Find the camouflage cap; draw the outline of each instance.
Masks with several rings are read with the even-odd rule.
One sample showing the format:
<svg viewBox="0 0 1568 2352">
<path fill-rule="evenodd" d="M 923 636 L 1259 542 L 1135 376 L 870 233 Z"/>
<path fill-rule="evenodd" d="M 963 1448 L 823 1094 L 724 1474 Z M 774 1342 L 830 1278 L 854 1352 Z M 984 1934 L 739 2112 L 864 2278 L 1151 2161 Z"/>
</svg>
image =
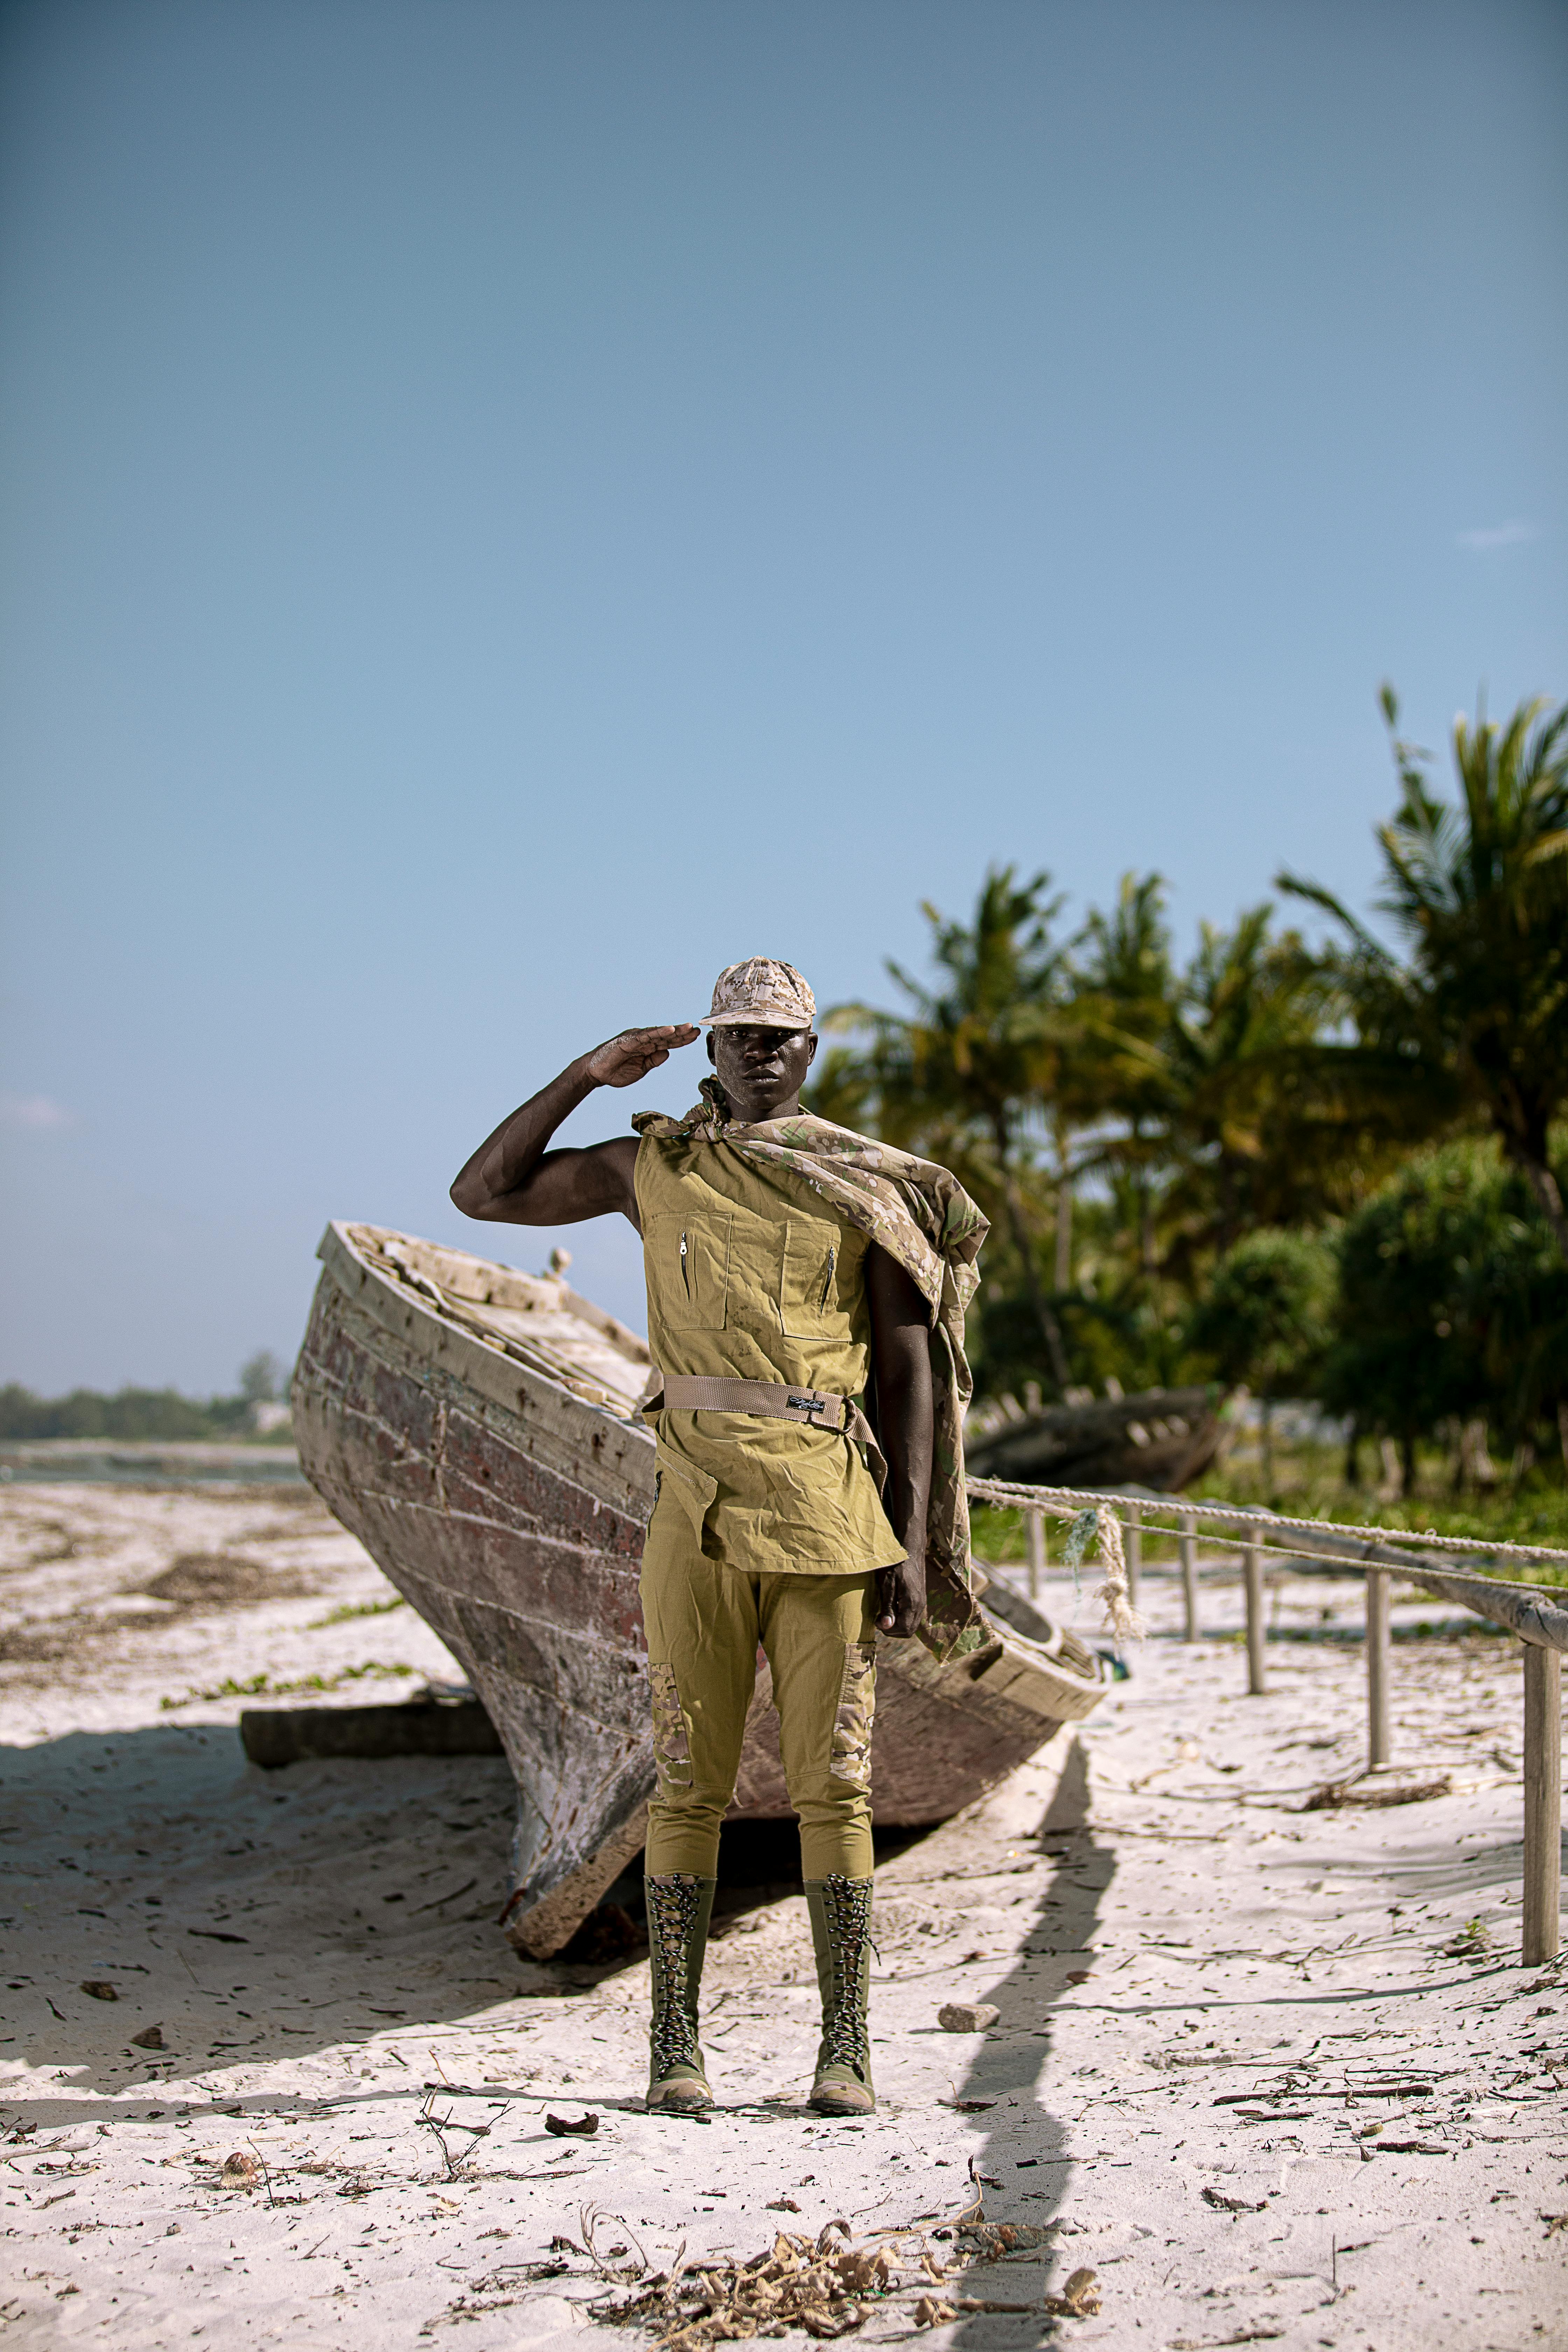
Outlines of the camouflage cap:
<svg viewBox="0 0 1568 2352">
<path fill-rule="evenodd" d="M 816 1013 L 816 1000 L 809 984 L 791 964 L 765 957 L 752 957 L 724 969 L 715 983 L 710 1013 L 702 1018 L 702 1026 L 757 1025 L 803 1031 L 811 1029 Z"/>
</svg>

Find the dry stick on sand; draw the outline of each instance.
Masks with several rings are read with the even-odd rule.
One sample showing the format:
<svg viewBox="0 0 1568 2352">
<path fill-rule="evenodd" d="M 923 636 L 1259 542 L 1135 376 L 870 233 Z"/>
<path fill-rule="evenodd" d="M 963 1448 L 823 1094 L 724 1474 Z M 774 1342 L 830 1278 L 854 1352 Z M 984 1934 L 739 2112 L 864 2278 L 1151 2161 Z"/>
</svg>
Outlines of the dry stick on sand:
<svg viewBox="0 0 1568 2352">
<path fill-rule="evenodd" d="M 460 2178 L 462 2167 L 470 2160 L 479 2138 L 489 2136 L 492 2126 L 473 2126 L 456 2121 L 449 2113 L 438 2118 L 432 2114 L 433 2095 L 427 2095 L 425 2106 L 416 2120 L 417 2125 L 431 2131 L 439 2147 L 448 2179 L 455 2181 Z M 470 2148 L 455 2158 L 448 2147 L 445 2135 L 447 2131 L 459 2129 L 473 2135 Z"/>
<path fill-rule="evenodd" d="M 1364 1785 L 1352 1781 L 1329 1783 L 1314 1791 L 1302 1804 L 1301 1811 L 1352 1806 L 1386 1807 L 1426 1801 L 1450 1794 L 1452 1788 L 1451 1775 L 1446 1774 L 1429 1780 L 1398 1786 L 1379 1784 Z"/>
</svg>

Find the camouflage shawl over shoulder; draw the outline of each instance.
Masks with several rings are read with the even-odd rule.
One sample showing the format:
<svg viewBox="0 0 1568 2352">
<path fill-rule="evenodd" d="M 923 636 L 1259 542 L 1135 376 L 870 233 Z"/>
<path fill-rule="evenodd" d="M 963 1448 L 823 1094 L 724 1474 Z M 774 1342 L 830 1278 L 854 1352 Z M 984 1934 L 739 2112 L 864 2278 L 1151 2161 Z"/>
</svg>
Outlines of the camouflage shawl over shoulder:
<svg viewBox="0 0 1568 2352">
<path fill-rule="evenodd" d="M 969 1576 L 969 1523 L 963 1469 L 963 1424 L 973 1385 L 964 1349 L 964 1312 L 979 1284 L 975 1263 L 988 1222 L 952 1176 L 941 1167 L 807 1113 L 747 1125 L 733 1121 L 716 1079 L 701 1082 L 702 1102 L 679 1121 L 658 1113 L 637 1114 L 631 1123 L 638 1134 L 655 1139 L 721 1141 L 737 1150 L 761 1172 L 805 1183 L 895 1259 L 911 1277 L 931 1307 L 931 1349 L 935 1431 L 927 1531 L 928 1601 L 919 1637 L 941 1659 L 978 1646 L 983 1637 Z"/>
</svg>

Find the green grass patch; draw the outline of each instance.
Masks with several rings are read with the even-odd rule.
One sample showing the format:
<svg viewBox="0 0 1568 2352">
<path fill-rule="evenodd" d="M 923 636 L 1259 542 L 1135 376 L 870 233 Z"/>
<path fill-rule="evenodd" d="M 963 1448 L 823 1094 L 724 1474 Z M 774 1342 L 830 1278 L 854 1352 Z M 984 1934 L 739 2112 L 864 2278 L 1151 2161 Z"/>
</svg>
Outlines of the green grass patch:
<svg viewBox="0 0 1568 2352">
<path fill-rule="evenodd" d="M 338 1606 L 318 1620 L 310 1621 L 304 1630 L 321 1630 L 354 1619 L 379 1616 L 407 1606 L 404 1596 L 397 1595 L 388 1600 Z"/>
<path fill-rule="evenodd" d="M 972 1550 L 982 1561 L 999 1562 L 1022 1561 L 1026 1557 L 1025 1515 L 1021 1511 L 975 1503 L 971 1506 Z M 1057 1532 L 1058 1549 L 1068 1523 L 1046 1519 L 1047 1553 L 1050 1549 L 1053 1531 Z"/>
<path fill-rule="evenodd" d="M 1188 1499 L 1218 1501 L 1236 1507 L 1265 1506 L 1294 1517 L 1322 1518 L 1367 1529 L 1538 1546 L 1568 1552 L 1568 1490 L 1555 1465 L 1537 1467 L 1516 1483 L 1504 1478 L 1489 1493 L 1454 1496 L 1448 1462 L 1437 1450 L 1418 1453 L 1415 1493 L 1382 1501 L 1368 1485 L 1352 1488 L 1344 1482 L 1342 1454 L 1338 1447 L 1299 1444 L 1277 1447 L 1273 1485 L 1266 1492 L 1257 1447 L 1238 1448 L 1224 1465 L 1194 1485 Z M 1503 1555 L 1492 1570 L 1500 1578 L 1536 1583 L 1568 1583 L 1568 1563 L 1510 1561 Z M 1366 1446 L 1362 1456 L 1369 1471 L 1376 1459 Z"/>
<path fill-rule="evenodd" d="M 220 1684 L 204 1689 L 189 1691 L 181 1697 L 164 1696 L 159 1701 L 161 1711 L 173 1711 L 189 1704 L 254 1696 L 279 1696 L 307 1692 L 327 1692 L 366 1678 L 407 1678 L 422 1671 L 411 1665 L 372 1661 L 329 1675 L 317 1674 L 284 1680 L 274 1680 L 264 1672 L 241 1681 L 228 1676 Z"/>
</svg>

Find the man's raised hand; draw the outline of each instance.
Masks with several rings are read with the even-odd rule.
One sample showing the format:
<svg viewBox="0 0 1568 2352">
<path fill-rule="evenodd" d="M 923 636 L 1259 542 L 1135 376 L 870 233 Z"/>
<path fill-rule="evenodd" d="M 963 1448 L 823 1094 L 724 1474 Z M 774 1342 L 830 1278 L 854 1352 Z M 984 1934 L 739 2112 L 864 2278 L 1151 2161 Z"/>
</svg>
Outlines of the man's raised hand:
<svg viewBox="0 0 1568 2352">
<path fill-rule="evenodd" d="M 463 1213 L 482 1221 L 550 1225 L 618 1212 L 626 1214 L 640 1232 L 635 1194 L 636 1137 L 621 1136 L 585 1149 L 549 1150 L 552 1136 L 597 1086 L 631 1087 L 700 1034 L 695 1024 L 684 1023 L 626 1030 L 577 1059 L 499 1125 L 466 1162 L 450 1189 L 454 1203 Z"/>
<path fill-rule="evenodd" d="M 586 1060 L 587 1074 L 595 1083 L 621 1088 L 639 1082 L 669 1057 L 670 1051 L 691 1044 L 700 1033 L 691 1023 L 626 1030 L 601 1045 Z"/>
</svg>

